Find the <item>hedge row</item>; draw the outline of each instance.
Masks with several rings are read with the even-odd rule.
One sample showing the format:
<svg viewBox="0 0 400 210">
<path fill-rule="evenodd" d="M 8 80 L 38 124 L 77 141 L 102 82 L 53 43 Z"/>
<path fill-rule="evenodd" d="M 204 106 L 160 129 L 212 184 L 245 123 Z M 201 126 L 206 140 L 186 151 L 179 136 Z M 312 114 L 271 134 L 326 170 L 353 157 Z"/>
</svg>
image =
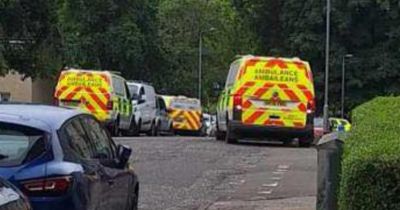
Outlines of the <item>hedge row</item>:
<svg viewBox="0 0 400 210">
<path fill-rule="evenodd" d="M 355 109 L 352 114 L 353 129 L 349 137 L 346 141 L 344 155 L 342 161 L 342 170 L 339 197 L 339 202 L 340 210 L 395 210 L 400 209 L 400 97 L 379 97 Z"/>
</svg>

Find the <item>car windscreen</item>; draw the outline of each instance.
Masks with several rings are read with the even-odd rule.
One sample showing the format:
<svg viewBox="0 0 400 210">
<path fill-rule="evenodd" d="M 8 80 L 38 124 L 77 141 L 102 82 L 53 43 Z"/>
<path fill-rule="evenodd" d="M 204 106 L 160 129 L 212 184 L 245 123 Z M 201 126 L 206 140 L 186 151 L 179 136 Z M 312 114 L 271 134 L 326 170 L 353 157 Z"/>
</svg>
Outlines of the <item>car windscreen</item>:
<svg viewBox="0 0 400 210">
<path fill-rule="evenodd" d="M 21 165 L 32 160 L 36 158 L 45 152 L 45 132 L 32 128 L 24 126 L 19 125 L 0 122 L 0 167 L 5 167 L 16 166 Z"/>
<path fill-rule="evenodd" d="M 131 84 L 129 84 L 128 87 L 129 91 L 131 94 L 131 95 L 135 94 L 139 94 L 138 93 L 139 86 Z"/>
<path fill-rule="evenodd" d="M 188 102 L 184 101 L 186 102 L 180 101 L 173 101 L 171 104 L 171 108 L 175 109 L 190 110 L 200 110 L 201 108 L 201 107 L 198 103 Z"/>
</svg>

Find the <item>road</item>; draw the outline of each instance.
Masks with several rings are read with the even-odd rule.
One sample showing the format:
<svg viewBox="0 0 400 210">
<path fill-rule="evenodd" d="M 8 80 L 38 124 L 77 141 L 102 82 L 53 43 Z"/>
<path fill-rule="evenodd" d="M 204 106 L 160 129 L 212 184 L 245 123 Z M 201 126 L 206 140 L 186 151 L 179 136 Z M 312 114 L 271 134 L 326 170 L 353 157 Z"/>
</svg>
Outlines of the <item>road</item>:
<svg viewBox="0 0 400 210">
<path fill-rule="evenodd" d="M 137 138 L 116 138 L 117 143 L 128 145 L 132 147 L 134 151 L 133 158 L 135 169 L 140 179 L 140 199 L 139 210 L 193 210 L 197 209 L 206 210 L 256 210 L 260 209 L 283 210 L 308 210 L 315 209 L 316 181 L 316 152 L 314 148 L 285 147 L 274 144 L 246 143 L 235 145 L 228 145 L 210 138 L 190 137 L 141 137 Z"/>
</svg>

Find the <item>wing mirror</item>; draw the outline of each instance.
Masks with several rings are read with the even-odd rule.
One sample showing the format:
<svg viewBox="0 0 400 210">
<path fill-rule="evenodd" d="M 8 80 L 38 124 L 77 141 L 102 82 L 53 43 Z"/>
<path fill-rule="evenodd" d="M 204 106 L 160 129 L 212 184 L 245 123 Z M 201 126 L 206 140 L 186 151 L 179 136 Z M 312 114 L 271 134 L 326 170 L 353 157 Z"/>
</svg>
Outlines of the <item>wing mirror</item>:
<svg viewBox="0 0 400 210">
<path fill-rule="evenodd" d="M 131 156 L 132 156 L 132 150 L 129 146 L 123 145 L 118 145 L 117 148 L 118 162 L 118 166 L 121 168 L 125 168 L 127 165 Z"/>
</svg>

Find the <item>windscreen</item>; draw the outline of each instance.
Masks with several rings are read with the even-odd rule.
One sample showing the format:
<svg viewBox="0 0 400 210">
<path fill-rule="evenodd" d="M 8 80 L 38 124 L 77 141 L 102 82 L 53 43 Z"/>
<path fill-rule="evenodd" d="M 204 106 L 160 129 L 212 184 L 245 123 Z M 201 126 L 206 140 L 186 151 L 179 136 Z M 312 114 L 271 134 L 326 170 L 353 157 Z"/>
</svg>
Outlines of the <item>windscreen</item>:
<svg viewBox="0 0 400 210">
<path fill-rule="evenodd" d="M 128 87 L 129 91 L 131 94 L 132 97 L 133 95 L 138 93 L 139 87 L 139 86 L 131 84 L 129 84 Z"/>
<path fill-rule="evenodd" d="M 175 109 L 190 110 L 197 110 L 201 109 L 201 107 L 198 101 L 194 100 L 186 100 L 180 99 L 176 99 L 171 102 L 171 108 Z"/>
<path fill-rule="evenodd" d="M 36 158 L 45 152 L 45 135 L 42 131 L 24 126 L 0 122 L 0 166 L 16 166 L 21 165 L 27 162 Z"/>
</svg>

